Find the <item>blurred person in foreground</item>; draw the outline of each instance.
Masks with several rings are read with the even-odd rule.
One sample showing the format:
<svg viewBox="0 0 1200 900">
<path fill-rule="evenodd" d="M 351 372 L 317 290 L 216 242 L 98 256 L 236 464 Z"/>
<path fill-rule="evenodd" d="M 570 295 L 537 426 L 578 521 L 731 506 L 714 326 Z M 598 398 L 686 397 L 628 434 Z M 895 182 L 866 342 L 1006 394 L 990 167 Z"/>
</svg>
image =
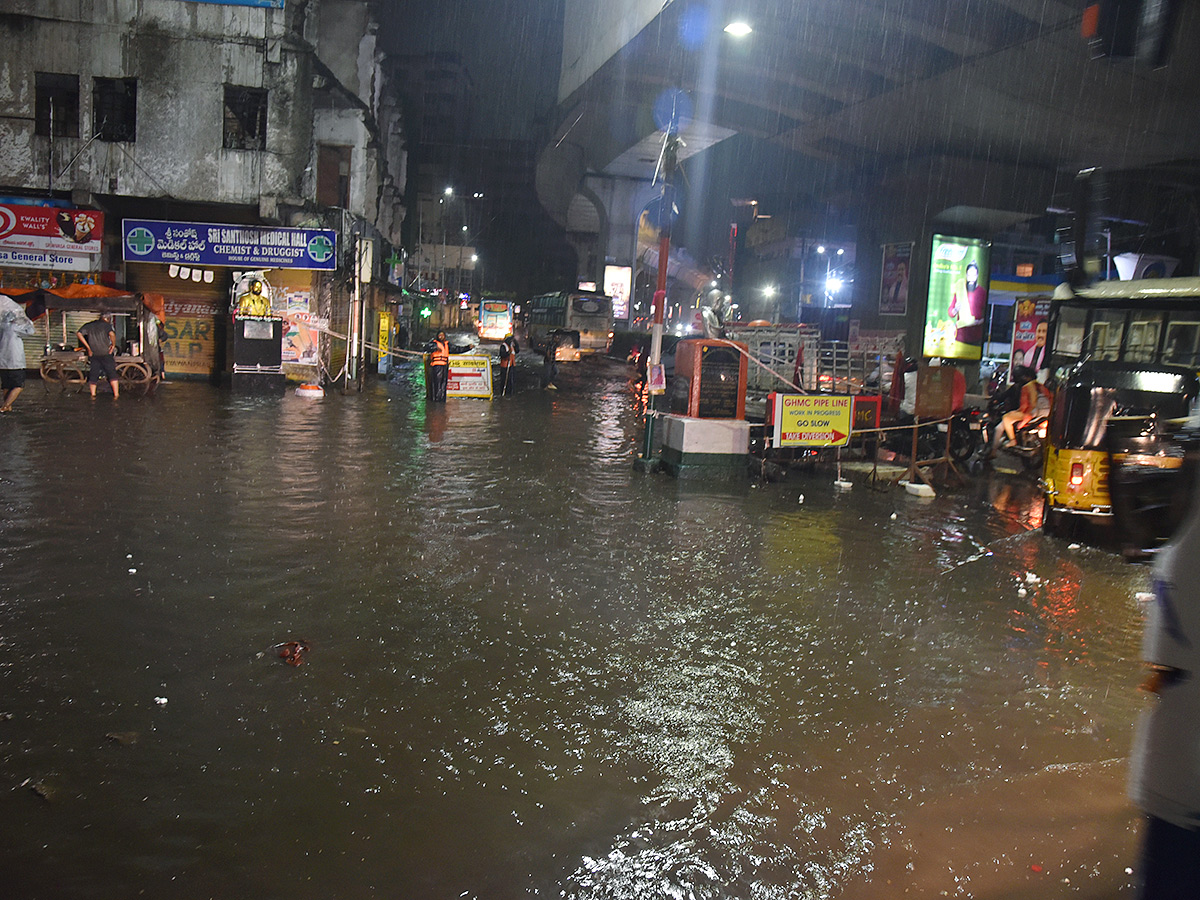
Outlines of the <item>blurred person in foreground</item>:
<svg viewBox="0 0 1200 900">
<path fill-rule="evenodd" d="M 1142 688 L 1153 695 L 1151 705 L 1141 715 L 1135 736 L 1129 779 L 1129 796 L 1145 814 L 1140 864 L 1137 874 L 1139 900 L 1194 900 L 1200 896 L 1200 507 L 1193 487 L 1193 503 L 1178 531 L 1158 554 L 1153 565 L 1153 594 L 1148 609 L 1141 651 L 1149 671 Z"/>
<path fill-rule="evenodd" d="M 26 357 L 21 335 L 35 334 L 35 328 L 22 307 L 6 295 L 0 294 L 0 393 L 0 413 L 10 412 L 14 402 L 23 389 L 26 370 Z"/>
</svg>

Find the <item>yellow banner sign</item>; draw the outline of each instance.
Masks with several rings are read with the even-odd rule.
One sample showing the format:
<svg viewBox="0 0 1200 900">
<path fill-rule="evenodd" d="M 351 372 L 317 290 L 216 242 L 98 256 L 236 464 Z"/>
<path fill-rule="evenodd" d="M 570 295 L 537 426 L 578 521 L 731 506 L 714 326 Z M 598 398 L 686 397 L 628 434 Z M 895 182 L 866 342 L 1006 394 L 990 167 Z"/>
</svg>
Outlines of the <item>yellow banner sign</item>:
<svg viewBox="0 0 1200 900">
<path fill-rule="evenodd" d="M 849 396 L 776 394 L 773 412 L 774 431 L 773 438 L 775 447 L 833 447 L 847 445 L 852 426 L 853 398 Z"/>
</svg>

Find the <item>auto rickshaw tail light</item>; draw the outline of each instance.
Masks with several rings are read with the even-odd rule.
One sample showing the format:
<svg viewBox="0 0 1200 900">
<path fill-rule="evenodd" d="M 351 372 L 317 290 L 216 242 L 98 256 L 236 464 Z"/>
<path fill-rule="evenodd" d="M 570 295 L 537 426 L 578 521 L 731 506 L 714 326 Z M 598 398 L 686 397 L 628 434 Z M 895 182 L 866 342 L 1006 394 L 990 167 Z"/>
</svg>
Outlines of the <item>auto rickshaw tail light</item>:
<svg viewBox="0 0 1200 900">
<path fill-rule="evenodd" d="M 1074 462 L 1071 467 L 1069 482 L 1073 487 L 1079 487 L 1084 482 L 1084 468 L 1083 464 L 1079 462 Z"/>
<path fill-rule="evenodd" d="M 1039 426 L 1038 431 L 1038 435 L 1043 441 L 1047 436 L 1047 428 L 1048 424 L 1047 421 L 1043 421 Z"/>
</svg>

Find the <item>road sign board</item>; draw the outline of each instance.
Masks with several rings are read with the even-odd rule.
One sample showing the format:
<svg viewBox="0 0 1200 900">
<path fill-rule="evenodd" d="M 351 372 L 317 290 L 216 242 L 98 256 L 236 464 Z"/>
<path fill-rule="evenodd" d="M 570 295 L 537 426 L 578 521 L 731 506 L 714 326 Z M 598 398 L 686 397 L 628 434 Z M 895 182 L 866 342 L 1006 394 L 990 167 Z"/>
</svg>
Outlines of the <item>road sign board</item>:
<svg viewBox="0 0 1200 900">
<path fill-rule="evenodd" d="M 847 445 L 851 429 L 853 397 L 847 396 L 818 394 L 804 395 L 776 393 L 774 399 L 773 420 L 774 426 L 773 445 L 777 447 L 834 447 Z"/>
</svg>

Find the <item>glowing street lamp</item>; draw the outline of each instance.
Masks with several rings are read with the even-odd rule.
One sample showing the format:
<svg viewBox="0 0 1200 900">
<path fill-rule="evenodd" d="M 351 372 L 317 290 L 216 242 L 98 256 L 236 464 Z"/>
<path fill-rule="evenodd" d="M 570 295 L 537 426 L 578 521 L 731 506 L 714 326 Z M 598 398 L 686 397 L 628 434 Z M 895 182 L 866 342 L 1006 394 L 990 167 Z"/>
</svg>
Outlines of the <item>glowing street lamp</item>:
<svg viewBox="0 0 1200 900">
<path fill-rule="evenodd" d="M 730 23 L 724 29 L 725 33 L 729 34 L 733 37 L 740 38 L 745 37 L 752 33 L 753 29 L 751 25 L 743 21 L 738 20 Z"/>
</svg>

